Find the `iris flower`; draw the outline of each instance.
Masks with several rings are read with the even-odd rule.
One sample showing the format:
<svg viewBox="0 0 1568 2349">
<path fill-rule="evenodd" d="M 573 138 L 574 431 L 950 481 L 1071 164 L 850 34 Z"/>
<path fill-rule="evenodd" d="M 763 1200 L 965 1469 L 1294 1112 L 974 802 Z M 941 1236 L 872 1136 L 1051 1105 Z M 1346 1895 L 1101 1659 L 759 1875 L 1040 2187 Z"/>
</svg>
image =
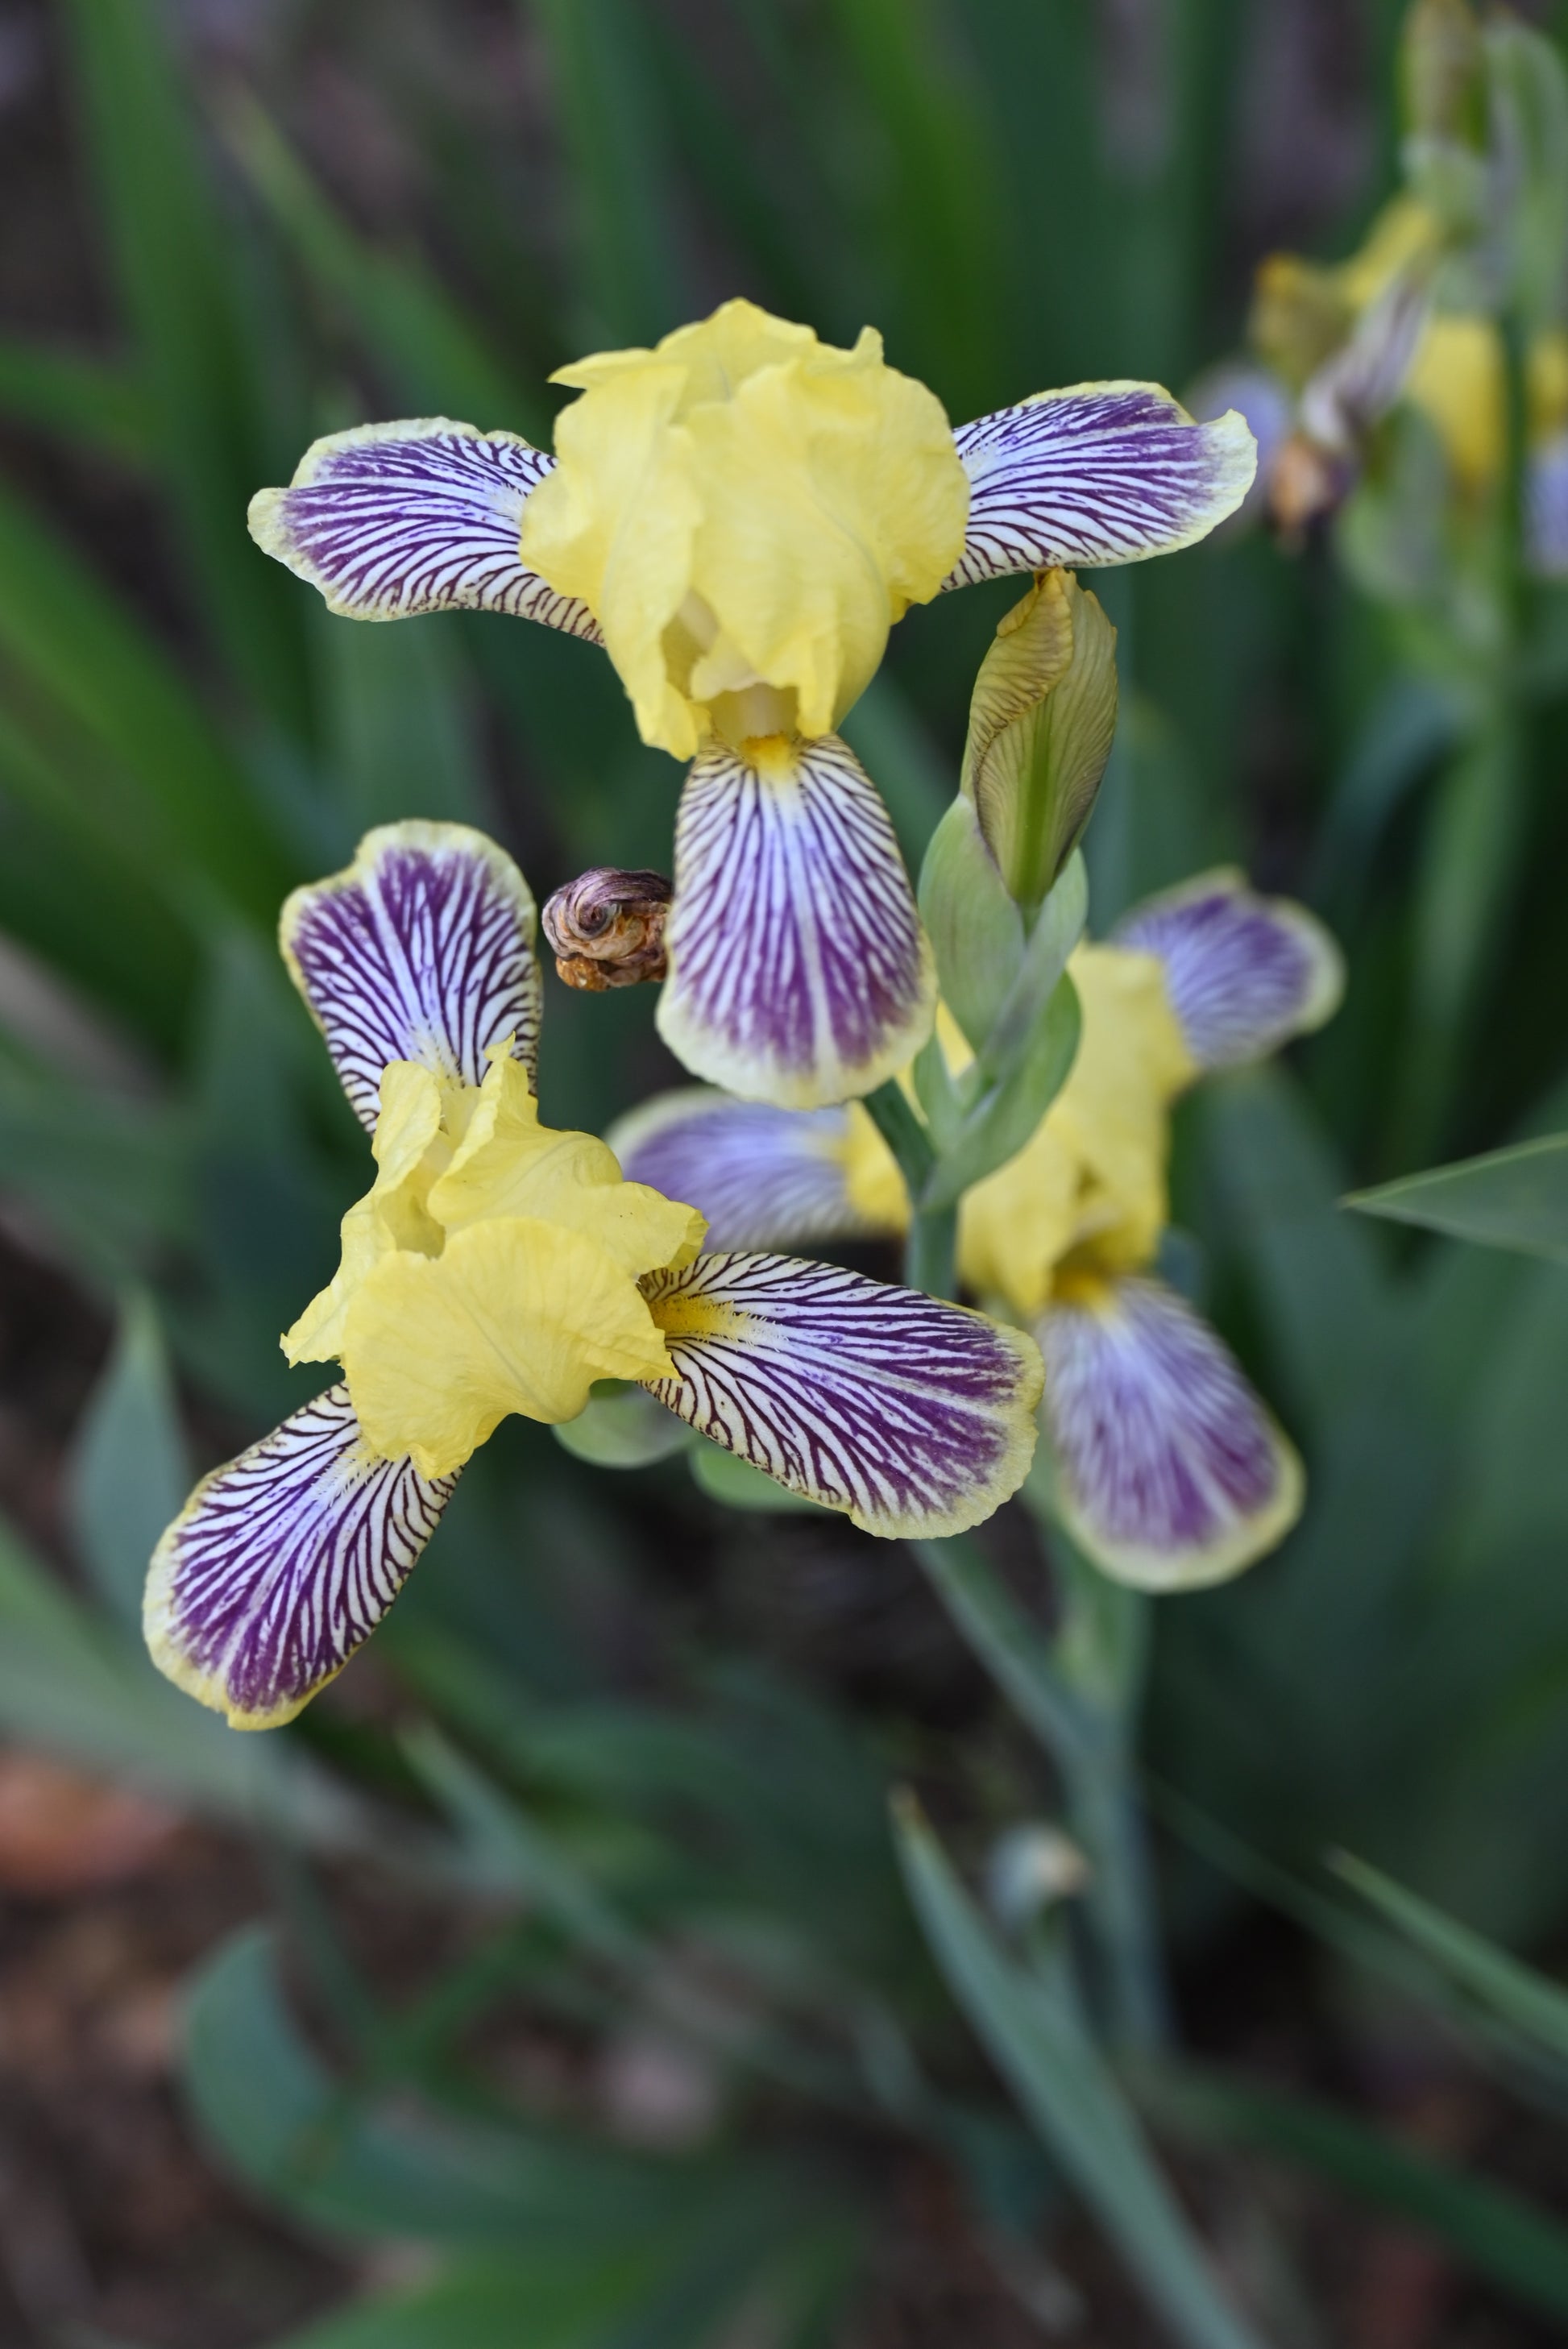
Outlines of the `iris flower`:
<svg viewBox="0 0 1568 2349">
<path fill-rule="evenodd" d="M 456 825 L 406 822 L 369 833 L 348 871 L 294 894 L 282 915 L 282 950 L 374 1148 L 376 1182 L 343 1221 L 341 1269 L 282 1340 L 291 1361 L 338 1361 L 343 1377 L 201 1485 L 157 1548 L 146 1593 L 145 1626 L 153 1658 L 171 1679 L 242 1728 L 286 1722 L 341 1668 L 390 1606 L 439 1519 L 465 1462 L 509 1413 L 555 1424 L 582 1413 L 595 1380 L 635 1380 L 698 1433 L 877 1535 L 944 1534 L 980 1522 L 1016 1488 L 1029 1466 L 1042 1371 L 1033 1340 L 981 1315 L 834 1268 L 759 1252 L 705 1251 L 702 1215 L 623 1172 L 604 1142 L 542 1126 L 533 1085 L 542 1006 L 533 900 L 513 863 L 481 834 Z"/>
<path fill-rule="evenodd" d="M 1494 491 L 1504 475 L 1507 442 L 1505 365 L 1501 333 L 1494 318 L 1476 306 L 1457 306 L 1444 290 L 1445 229 L 1425 204 L 1408 195 L 1395 198 L 1377 217 L 1362 248 L 1343 264 L 1325 267 L 1287 253 L 1273 255 L 1259 268 L 1249 336 L 1257 359 L 1228 362 L 1212 370 L 1191 395 L 1199 412 L 1233 405 L 1244 413 L 1259 447 L 1258 472 L 1249 504 L 1268 507 L 1284 530 L 1293 531 L 1340 503 L 1355 484 L 1373 429 L 1399 403 L 1421 414 L 1438 440 L 1457 496 L 1470 504 Z M 1568 336 L 1555 328 L 1532 337 L 1527 357 L 1527 533 L 1532 568 L 1542 576 L 1568 576 Z"/>
<path fill-rule="evenodd" d="M 676 819 L 668 976 L 657 1015 L 666 1042 L 691 1071 L 741 1095 L 804 1108 L 867 1093 L 903 1066 L 929 1033 L 935 998 L 931 957 L 884 805 L 836 728 L 878 669 L 892 623 L 943 591 L 1008 574 L 1141 561 L 1200 540 L 1241 502 L 1253 473 L 1253 442 L 1239 414 L 1199 425 L 1159 386 L 1112 381 L 1042 393 L 953 430 L 934 394 L 888 366 L 872 328 L 846 351 L 739 300 L 654 347 L 595 355 L 554 376 L 581 395 L 557 419 L 553 457 L 511 434 L 436 419 L 365 426 L 316 441 L 288 488 L 262 491 L 250 510 L 255 539 L 350 617 L 384 621 L 459 605 L 511 613 L 603 646 L 626 688 L 643 739 L 691 763 Z"/>
<path fill-rule="evenodd" d="M 1171 1103 L 1200 1075 L 1255 1059 L 1329 1017 L 1341 993 L 1341 962 L 1332 940 L 1301 907 L 1252 895 L 1238 874 L 1221 871 L 1150 901 L 1130 915 L 1109 943 L 1081 945 L 1069 964 L 1084 1012 L 1079 1051 L 1066 1084 L 1024 1151 L 966 1195 L 960 1210 L 958 1263 L 965 1285 L 1037 1335 L 1046 1363 L 1044 1417 L 1057 1463 L 1058 1507 L 1082 1547 L 1116 1578 L 1155 1590 L 1191 1587 L 1229 1577 L 1277 1542 L 1298 1514 L 1304 1487 L 1300 1462 L 1215 1332 L 1151 1270 L 1167 1219 L 1166 1171 Z M 896 1234 L 908 1223 L 908 1199 L 892 1156 L 860 1103 L 800 1115 L 693 1088 L 657 1098 L 624 1122 L 610 1139 L 629 1175 L 698 1201 L 710 1223 L 706 1245 L 737 1247 Z M 944 1016 L 938 1026 L 951 1061 L 967 1051 Z"/>
</svg>

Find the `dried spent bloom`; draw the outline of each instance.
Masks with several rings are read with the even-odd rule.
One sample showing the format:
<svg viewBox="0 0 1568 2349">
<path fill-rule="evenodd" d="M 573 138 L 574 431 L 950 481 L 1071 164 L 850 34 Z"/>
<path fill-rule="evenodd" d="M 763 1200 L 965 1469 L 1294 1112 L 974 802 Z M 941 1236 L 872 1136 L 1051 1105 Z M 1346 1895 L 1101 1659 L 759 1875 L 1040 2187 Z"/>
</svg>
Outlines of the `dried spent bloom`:
<svg viewBox="0 0 1568 2349">
<path fill-rule="evenodd" d="M 960 1208 L 958 1261 L 965 1282 L 1037 1333 L 1046 1361 L 1045 1419 L 1056 1453 L 1061 1508 L 1085 1548 L 1111 1575 L 1151 1589 L 1192 1587 L 1233 1575 L 1277 1542 L 1300 1509 L 1304 1480 L 1295 1455 L 1214 1331 L 1150 1271 L 1167 1220 L 1166 1171 L 1171 1102 L 1202 1073 L 1256 1059 L 1330 1016 L 1343 984 L 1334 942 L 1301 907 L 1253 896 L 1237 874 L 1222 871 L 1135 908 L 1109 944 L 1080 946 L 1068 965 L 1083 1007 L 1082 1040 L 1068 1080 L 1025 1149 L 967 1194 Z M 886 1144 L 859 1104 L 804 1116 L 734 1102 L 695 1088 L 656 1099 L 619 1124 L 610 1139 L 628 1174 L 698 1200 L 709 1221 L 707 1247 L 898 1233 L 909 1221 L 904 1185 Z M 938 1030 L 954 1071 L 969 1055 L 954 1025 Z"/>
<path fill-rule="evenodd" d="M 878 668 L 890 630 L 910 605 L 997 575 L 1141 561 L 1200 540 L 1241 502 L 1254 472 L 1253 441 L 1239 413 L 1199 424 L 1160 386 L 1114 380 L 1039 394 L 953 430 L 933 392 L 889 366 L 871 328 L 847 351 L 740 300 L 653 347 L 591 356 L 556 377 L 581 394 L 559 417 L 553 457 L 511 434 L 432 419 L 359 428 L 315 442 L 288 487 L 258 492 L 249 520 L 258 543 L 322 591 L 333 611 L 374 621 L 466 605 L 524 616 L 603 646 L 623 678 L 643 739 L 692 761 L 678 810 L 660 1032 L 687 1068 L 742 1096 L 802 1109 L 863 1095 L 903 1067 L 929 1035 L 936 999 L 933 964 L 891 823 L 872 782 L 834 730 Z"/>
<path fill-rule="evenodd" d="M 541 997 L 531 895 L 512 861 L 482 835 L 459 825 L 408 822 L 369 833 L 349 870 L 294 894 L 283 913 L 282 950 L 374 1148 L 376 1181 L 343 1220 L 341 1268 L 282 1340 L 291 1361 L 336 1361 L 344 1377 L 200 1485 L 159 1546 L 149 1573 L 143 1619 L 159 1668 L 240 1728 L 286 1722 L 337 1671 L 386 1613 L 435 1528 L 466 1461 L 508 1413 L 558 1424 L 582 1413 L 597 1379 L 634 1380 L 692 1429 L 786 1485 L 875 1533 L 944 1535 L 980 1522 L 1018 1486 L 1029 1465 L 1042 1371 L 1034 1340 L 978 1314 L 834 1268 L 762 1252 L 702 1252 L 703 1215 L 624 1172 L 603 1141 L 542 1125 L 534 1089 Z"/>
<path fill-rule="evenodd" d="M 573 988 L 593 991 L 663 980 L 668 968 L 664 936 L 672 893 L 672 883 L 655 871 L 593 868 L 553 893 L 542 907 L 542 925 L 555 956 L 558 977 Z"/>
</svg>

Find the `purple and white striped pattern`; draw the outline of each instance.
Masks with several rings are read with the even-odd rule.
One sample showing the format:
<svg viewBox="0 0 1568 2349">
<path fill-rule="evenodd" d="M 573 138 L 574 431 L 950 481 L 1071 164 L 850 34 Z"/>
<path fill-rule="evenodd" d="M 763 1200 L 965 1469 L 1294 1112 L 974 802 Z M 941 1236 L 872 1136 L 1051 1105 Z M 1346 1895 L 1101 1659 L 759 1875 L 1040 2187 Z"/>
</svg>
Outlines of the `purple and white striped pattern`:
<svg viewBox="0 0 1568 2349">
<path fill-rule="evenodd" d="M 1112 1577 L 1150 1590 L 1186 1588 L 1225 1579 L 1275 1545 L 1299 1514 L 1304 1486 L 1299 1462 L 1218 1336 L 1175 1294 L 1152 1279 L 1127 1278 L 1109 1282 L 1093 1302 L 1064 1302 L 1049 1307 L 1037 1330 L 1046 1366 L 1045 1415 L 1060 1474 L 1059 1504 L 1074 1538 Z"/>
<path fill-rule="evenodd" d="M 1526 549 L 1531 570 L 1540 578 L 1561 581 L 1568 578 L 1568 430 L 1560 431 L 1546 440 L 1532 453 L 1526 471 L 1525 498 Z"/>
<path fill-rule="evenodd" d="M 842 1106 L 804 1112 L 739 1101 L 709 1088 L 691 1088 L 656 1097 L 621 1121 L 605 1137 L 627 1180 L 647 1185 L 669 1198 L 697 1207 L 708 1222 L 704 1249 L 766 1248 L 858 1235 L 867 1227 L 850 1199 L 845 1178 L 850 1112 Z"/>
<path fill-rule="evenodd" d="M 836 1268 L 769 1255 L 705 1254 L 682 1271 L 650 1276 L 642 1285 L 655 1320 L 665 1333 L 676 1374 L 647 1385 L 685 1423 L 798 1494 L 849 1515 L 861 1528 L 879 1536 L 943 1536 L 979 1524 L 1019 1486 L 1031 1461 L 1042 1370 L 1034 1341 L 976 1313 Z"/>
<path fill-rule="evenodd" d="M 382 1071 L 395 1059 L 417 1061 L 444 1078 L 478 1085 L 487 1072 L 487 1048 L 513 1038 L 512 1053 L 532 1071 L 536 1062 L 542 1003 L 533 899 L 516 864 L 485 835 L 461 825 L 411 821 L 370 831 L 346 872 L 294 892 L 284 907 L 279 936 L 285 962 L 322 1032 L 351 1103 L 367 1130 L 377 1126 Z"/>
<path fill-rule="evenodd" d="M 944 585 L 948 589 L 1016 572 L 1119 564 L 1168 554 L 1203 537 L 1241 504 L 1255 473 L 1256 450 L 1244 419 L 1235 411 L 1199 423 L 1162 387 L 1114 380 L 1046 393 L 961 427 L 954 436 L 972 489 L 965 551 Z"/>
<path fill-rule="evenodd" d="M 1262 898 L 1250 892 L 1241 873 L 1222 868 L 1135 907 L 1113 935 L 1115 945 L 1152 953 L 1163 963 L 1166 991 L 1193 1059 L 1205 1071 L 1254 1061 L 1328 1019 L 1341 999 L 1344 978 L 1342 957 L 1334 939 L 1305 909 L 1288 900 Z"/>
<path fill-rule="evenodd" d="M 201 1702 L 224 1713 L 235 1728 L 272 1728 L 290 1719 L 341 1669 L 387 1611 L 436 1526 L 458 1479 L 426 1480 L 408 1461 L 379 1459 L 364 1442 L 346 1385 L 338 1384 L 294 1413 L 269 1435 L 203 1480 L 159 1545 L 148 1578 L 144 1619 L 148 1645 L 160 1671 Z"/>
<path fill-rule="evenodd" d="M 934 968 L 886 809 L 847 744 L 833 736 L 758 749 L 759 764 L 722 744 L 709 746 L 690 769 L 676 818 L 674 904 L 665 935 L 669 969 L 656 1019 L 668 1048 L 695 1073 L 741 1097 L 794 1108 L 821 1107 L 868 1092 L 907 1063 L 930 1032 L 935 1004 Z"/>
<path fill-rule="evenodd" d="M 477 608 L 524 617 L 598 644 L 603 636 L 585 604 L 557 593 L 521 561 L 520 533 L 526 498 L 556 460 L 509 431 L 482 434 L 470 426 L 439 418 L 359 427 L 318 440 L 305 454 L 289 487 L 258 492 L 248 512 L 251 534 L 263 550 L 319 589 L 332 611 L 355 619 L 383 621 L 452 608 Z"/>
</svg>

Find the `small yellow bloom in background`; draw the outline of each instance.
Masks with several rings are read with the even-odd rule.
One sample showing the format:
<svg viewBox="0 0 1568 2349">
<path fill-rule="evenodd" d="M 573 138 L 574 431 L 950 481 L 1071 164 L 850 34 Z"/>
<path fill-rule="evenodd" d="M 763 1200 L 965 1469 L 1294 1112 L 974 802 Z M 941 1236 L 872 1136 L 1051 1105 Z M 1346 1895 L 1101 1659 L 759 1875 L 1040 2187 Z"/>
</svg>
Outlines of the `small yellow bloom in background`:
<svg viewBox="0 0 1568 2349">
<path fill-rule="evenodd" d="M 654 347 L 588 357 L 553 378 L 583 393 L 557 422 L 557 466 L 529 499 L 522 523 L 522 559 L 552 586 L 591 608 L 632 700 L 643 739 L 685 759 L 715 730 L 732 742 L 778 733 L 830 734 L 881 663 L 890 627 L 910 605 L 934 596 L 963 553 L 970 486 L 941 402 L 924 387 L 885 364 L 880 335 L 868 327 L 848 351 L 738 299 Z"/>
<path fill-rule="evenodd" d="M 966 1194 L 959 1213 L 958 1264 L 961 1278 L 976 1294 L 999 1298 L 1025 1323 L 1037 1316 L 1052 1297 L 1058 1267 L 1069 1259 L 1120 1273 L 1151 1262 L 1167 1220 L 1166 1164 L 1170 1105 L 1199 1072 L 1166 991 L 1162 966 L 1154 954 L 1104 945 L 1083 945 L 1068 966 L 1079 996 L 1083 1023 L 1078 1050 L 1068 1079 L 1032 1139 L 1016 1156 Z M 895 1163 L 867 1112 L 853 1105 L 846 1144 L 847 1191 L 858 1216 L 872 1228 L 899 1229 L 908 1222 L 908 1201 Z M 958 1073 L 973 1056 L 944 1009 L 937 1027 L 952 1072 Z"/>
<path fill-rule="evenodd" d="M 624 1179 L 610 1150 L 593 1136 L 542 1128 L 527 1071 L 505 1041 L 479 1087 L 438 1079 L 429 1069 L 405 1061 L 387 1067 L 374 1144 L 379 1172 L 372 1190 L 344 1219 L 341 1270 L 284 1338 L 289 1361 L 341 1361 L 357 1419 L 370 1445 L 387 1460 L 407 1456 L 426 1478 L 450 1476 L 511 1412 L 548 1423 L 568 1421 L 583 1410 L 595 1379 L 665 1377 L 671 1368 L 665 1341 L 638 1285 L 640 1277 L 693 1262 L 706 1226 L 698 1213 Z"/>
</svg>

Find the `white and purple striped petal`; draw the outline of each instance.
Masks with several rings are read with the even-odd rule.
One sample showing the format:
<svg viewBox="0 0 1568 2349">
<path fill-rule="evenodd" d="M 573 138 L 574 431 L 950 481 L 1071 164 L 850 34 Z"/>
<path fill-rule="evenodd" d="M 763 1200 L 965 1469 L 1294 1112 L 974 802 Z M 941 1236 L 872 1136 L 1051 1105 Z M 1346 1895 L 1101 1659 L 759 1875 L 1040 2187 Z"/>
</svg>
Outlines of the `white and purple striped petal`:
<svg viewBox="0 0 1568 2349">
<path fill-rule="evenodd" d="M 770 1255 L 716 1254 L 642 1283 L 653 1316 L 665 1337 L 675 1373 L 647 1385 L 686 1423 L 797 1494 L 849 1515 L 854 1524 L 880 1536 L 944 1536 L 980 1523 L 1018 1488 L 1033 1455 L 1042 1369 L 1033 1340 L 977 1313 L 836 1268 Z"/>
<path fill-rule="evenodd" d="M 1263 898 L 1252 893 L 1240 872 L 1222 868 L 1134 907 L 1114 934 L 1114 944 L 1155 954 L 1164 965 L 1166 991 L 1193 1059 L 1205 1071 L 1253 1061 L 1326 1022 L 1338 1005 L 1344 987 L 1343 959 L 1336 941 L 1315 918 L 1293 900 Z"/>
<path fill-rule="evenodd" d="M 283 909 L 279 936 L 285 963 L 322 1031 L 351 1104 L 368 1130 L 376 1129 L 382 1074 L 390 1061 L 415 1061 L 444 1078 L 479 1085 L 488 1071 L 488 1049 L 512 1038 L 512 1054 L 532 1070 L 537 1060 L 542 990 L 535 949 L 536 909 L 525 881 L 511 859 L 483 834 L 462 825 L 412 820 L 370 831 L 346 872 L 294 892 Z"/>
<path fill-rule="evenodd" d="M 600 631 L 585 604 L 557 593 L 522 563 L 519 550 L 522 513 L 530 492 L 555 464 L 554 458 L 505 430 L 482 434 L 471 426 L 439 418 L 359 427 L 316 440 L 305 454 L 287 489 L 263 489 L 251 501 L 250 533 L 263 549 L 319 589 L 333 612 L 361 620 L 384 621 L 453 608 L 476 608 L 529 618 L 570 635 L 602 643 Z"/>
<path fill-rule="evenodd" d="M 1550 437 L 1530 454 L 1525 490 L 1526 545 L 1530 568 L 1540 578 L 1556 581 L 1568 580 L 1568 429 Z"/>
<path fill-rule="evenodd" d="M 1037 1329 L 1046 1366 L 1045 1416 L 1059 1475 L 1058 1502 L 1069 1530 L 1090 1557 L 1115 1578 L 1152 1591 L 1189 1588 L 1226 1579 L 1276 1545 L 1298 1516 L 1305 1488 L 1300 1462 L 1218 1336 L 1173 1292 L 1150 1278 L 1121 1278 L 1048 1309 Z"/>
<path fill-rule="evenodd" d="M 1257 450 L 1243 416 L 1234 411 L 1201 423 L 1159 385 L 1112 380 L 1049 392 L 975 420 L 955 432 L 955 443 L 972 485 L 965 551 L 944 586 L 955 587 L 1017 572 L 1120 564 L 1170 553 L 1202 538 L 1240 506 L 1254 477 Z"/>
<path fill-rule="evenodd" d="M 716 742 L 691 767 L 677 813 L 674 902 L 665 936 L 669 971 L 656 1021 L 666 1044 L 691 1071 L 741 1097 L 794 1108 L 821 1107 L 868 1092 L 908 1063 L 930 1032 L 936 1001 L 933 960 L 886 808 L 847 744 L 831 735 L 808 741 L 749 743 L 750 757 Z"/>
<path fill-rule="evenodd" d="M 803 1112 L 739 1101 L 711 1088 L 689 1088 L 655 1097 L 619 1122 L 605 1137 L 627 1180 L 650 1185 L 665 1196 L 698 1207 L 708 1222 L 704 1249 L 766 1248 L 857 1236 L 869 1228 L 851 1200 L 846 1178 L 851 1115 L 844 1106 Z"/>
<path fill-rule="evenodd" d="M 151 1657 L 169 1678 L 241 1729 L 266 1729 L 291 1719 L 346 1663 L 387 1611 L 438 1522 L 457 1479 L 426 1480 L 407 1460 L 387 1461 L 373 1454 L 363 1439 L 346 1386 L 340 1383 L 292 1414 L 272 1433 L 203 1480 L 158 1547 L 148 1578 L 143 1621 Z"/>
</svg>

